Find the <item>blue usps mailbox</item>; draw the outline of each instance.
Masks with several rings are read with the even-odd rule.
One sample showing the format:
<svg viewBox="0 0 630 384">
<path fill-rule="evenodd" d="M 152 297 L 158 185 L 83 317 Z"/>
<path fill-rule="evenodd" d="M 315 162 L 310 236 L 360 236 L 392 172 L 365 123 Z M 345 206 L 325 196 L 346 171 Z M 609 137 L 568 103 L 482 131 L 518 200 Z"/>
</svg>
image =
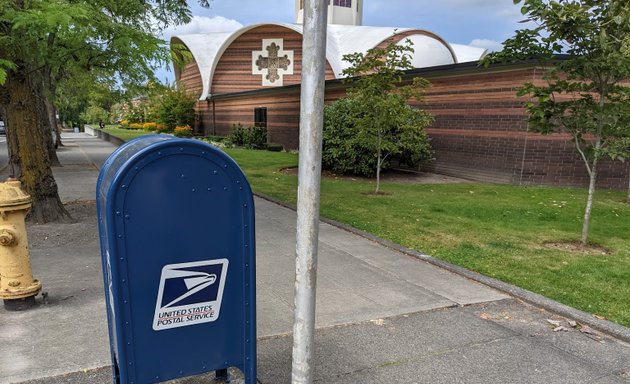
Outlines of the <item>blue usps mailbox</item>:
<svg viewBox="0 0 630 384">
<path fill-rule="evenodd" d="M 133 140 L 120 147 L 107 160 L 100 173 L 97 185 L 97 204 L 107 312 L 115 383 L 141 384 L 158 382 L 236 366 L 243 371 L 247 384 L 256 383 L 255 255 L 254 206 L 249 184 L 236 163 L 223 152 L 203 142 L 160 135 L 152 135 Z"/>
</svg>

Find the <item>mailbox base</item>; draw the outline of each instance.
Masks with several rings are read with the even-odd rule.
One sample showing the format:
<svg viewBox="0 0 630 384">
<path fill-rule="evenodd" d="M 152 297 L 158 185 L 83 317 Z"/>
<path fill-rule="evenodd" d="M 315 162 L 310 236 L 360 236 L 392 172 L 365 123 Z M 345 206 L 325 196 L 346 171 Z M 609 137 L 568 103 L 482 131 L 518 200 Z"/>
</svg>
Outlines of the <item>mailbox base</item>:
<svg viewBox="0 0 630 384">
<path fill-rule="evenodd" d="M 215 376 L 214 383 L 219 384 L 221 384 L 226 383 L 224 384 L 230 383 L 230 377 L 227 369 L 220 369 L 216 371 L 215 372 Z"/>
<path fill-rule="evenodd" d="M 10 311 L 20 311 L 29 309 L 35 307 L 37 304 L 34 296 L 29 297 L 16 299 L 4 299 L 4 306 L 5 310 Z"/>
</svg>

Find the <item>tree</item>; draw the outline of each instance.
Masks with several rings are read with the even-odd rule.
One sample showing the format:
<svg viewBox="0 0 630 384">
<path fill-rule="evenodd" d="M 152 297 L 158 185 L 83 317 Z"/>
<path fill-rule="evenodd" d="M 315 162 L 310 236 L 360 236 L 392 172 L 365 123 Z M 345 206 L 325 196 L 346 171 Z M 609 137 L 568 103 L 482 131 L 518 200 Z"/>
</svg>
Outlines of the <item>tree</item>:
<svg viewBox="0 0 630 384">
<path fill-rule="evenodd" d="M 407 40 L 402 44 L 396 44 L 392 39 L 385 48 L 377 47 L 369 50 L 366 54 L 356 53 L 346 55 L 342 58 L 350 63 L 350 67 L 343 71 L 351 85 L 347 96 L 326 107 L 325 114 L 323 154 L 323 165 L 337 171 L 376 175 L 375 193 L 379 192 L 381 171 L 393 156 L 397 156 L 410 166 L 431 158 L 431 152 L 427 136 L 424 130 L 434 119 L 426 112 L 407 105 L 408 98 L 422 99 L 422 93 L 429 85 L 427 80 L 417 77 L 407 84 L 403 85 L 404 70 L 412 68 L 411 57 L 413 50 L 411 41 Z"/>
<path fill-rule="evenodd" d="M 604 157 L 626 158 L 630 153 L 629 148 L 619 144 L 630 136 L 630 128 L 627 123 L 630 110 L 630 88 L 622 80 L 630 78 L 630 3 L 624 0 L 514 0 L 515 4 L 523 3 L 521 11 L 526 17 L 526 21 L 536 23 L 536 28 L 517 30 L 515 36 L 505 41 L 503 50 L 489 56 L 486 61 L 512 61 L 533 58 L 539 59 L 546 72 L 545 76 L 546 84 L 538 85 L 527 83 L 516 94 L 532 98 L 524 104 L 529 115 L 530 129 L 543 134 L 561 131 L 570 133 L 580 157 L 583 161 L 589 176 L 588 195 L 585 210 L 581 238 L 582 244 L 587 242 L 599 162 Z"/>
<path fill-rule="evenodd" d="M 182 126 L 186 125 L 193 126 L 195 119 L 195 114 L 194 107 L 197 101 L 196 97 L 186 91 L 182 84 L 177 86 L 165 87 L 158 93 L 153 93 L 150 104 L 150 113 L 157 123 L 164 124 L 169 131 L 173 131 L 176 126 Z"/>
<path fill-rule="evenodd" d="M 56 94 L 56 85 L 81 71 L 90 72 L 98 70 L 98 77 L 113 79 L 120 85 L 144 84 L 153 77 L 153 69 L 170 57 L 166 43 L 153 35 L 169 25 L 190 21 L 190 12 L 185 2 L 178 0 L 122 0 L 118 1 L 102 0 L 79 2 L 68 0 L 1 0 L 0 5 L 0 103 L 6 114 L 8 144 L 13 175 L 21 180 L 25 189 L 33 198 L 32 219 L 38 222 L 61 220 L 69 217 L 60 201 L 51 169 L 51 160 L 47 148 L 51 136 L 50 117 L 47 105 Z M 199 0 L 202 5 L 208 5 L 207 0 Z"/>
</svg>

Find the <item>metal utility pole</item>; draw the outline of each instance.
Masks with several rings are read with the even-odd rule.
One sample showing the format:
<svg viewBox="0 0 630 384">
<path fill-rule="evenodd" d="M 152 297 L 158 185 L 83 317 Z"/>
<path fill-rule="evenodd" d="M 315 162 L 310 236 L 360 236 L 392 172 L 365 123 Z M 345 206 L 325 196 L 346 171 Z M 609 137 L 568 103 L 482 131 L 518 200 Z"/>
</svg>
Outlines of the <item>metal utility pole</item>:
<svg viewBox="0 0 630 384">
<path fill-rule="evenodd" d="M 328 0 L 305 0 L 304 10 L 302 58 L 300 132 L 297 215 L 296 256 L 295 307 L 292 376 L 292 384 L 312 384 L 312 360 L 314 348 L 314 336 L 319 218 L 322 144 L 323 116 L 325 81 L 326 41 L 326 27 Z"/>
</svg>

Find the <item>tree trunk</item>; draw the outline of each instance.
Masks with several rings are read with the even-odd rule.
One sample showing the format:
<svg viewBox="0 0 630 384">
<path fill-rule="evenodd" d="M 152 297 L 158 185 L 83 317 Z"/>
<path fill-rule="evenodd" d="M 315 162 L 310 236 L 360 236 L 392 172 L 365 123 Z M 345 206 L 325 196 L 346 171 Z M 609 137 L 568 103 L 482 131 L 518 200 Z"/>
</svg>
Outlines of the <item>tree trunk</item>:
<svg viewBox="0 0 630 384">
<path fill-rule="evenodd" d="M 53 136 L 54 134 L 56 139 L 56 119 L 54 107 L 50 101 L 47 97 L 43 97 L 42 101 L 44 104 L 42 110 L 44 114 L 42 117 L 42 122 L 41 127 L 43 131 L 43 136 L 46 142 L 46 145 L 51 165 L 52 166 L 59 166 L 61 165 L 56 153 L 56 146 L 54 143 Z"/>
<path fill-rule="evenodd" d="M 630 174 L 629 176 L 629 184 L 628 188 L 627 201 L 626 201 L 629 205 L 630 203 Z"/>
<path fill-rule="evenodd" d="M 382 160 L 381 158 L 381 154 L 380 150 L 378 151 L 377 160 L 376 180 L 376 185 L 375 194 L 377 194 L 379 193 L 380 185 L 380 176 L 381 164 Z"/>
<path fill-rule="evenodd" d="M 20 179 L 26 192 L 31 196 L 33 203 L 29 219 L 37 223 L 42 223 L 54 221 L 70 221 L 71 219 L 60 200 L 56 183 L 53 176 L 42 125 L 47 125 L 47 121 L 41 122 L 42 118 L 47 120 L 42 97 L 42 82 L 38 79 L 33 79 L 34 73 L 28 74 L 26 70 L 22 69 L 10 73 L 4 86 L 9 96 L 8 102 L 5 107 L 7 123 L 7 142 L 9 149 L 9 161 L 13 177 Z"/>
<path fill-rule="evenodd" d="M 597 175 L 597 165 L 598 161 L 597 156 L 593 161 L 593 162 L 590 174 L 588 193 L 586 206 L 583 223 L 581 238 L 581 243 L 586 244 L 587 242 L 588 234 L 593 203 L 593 200 Z"/>
</svg>

